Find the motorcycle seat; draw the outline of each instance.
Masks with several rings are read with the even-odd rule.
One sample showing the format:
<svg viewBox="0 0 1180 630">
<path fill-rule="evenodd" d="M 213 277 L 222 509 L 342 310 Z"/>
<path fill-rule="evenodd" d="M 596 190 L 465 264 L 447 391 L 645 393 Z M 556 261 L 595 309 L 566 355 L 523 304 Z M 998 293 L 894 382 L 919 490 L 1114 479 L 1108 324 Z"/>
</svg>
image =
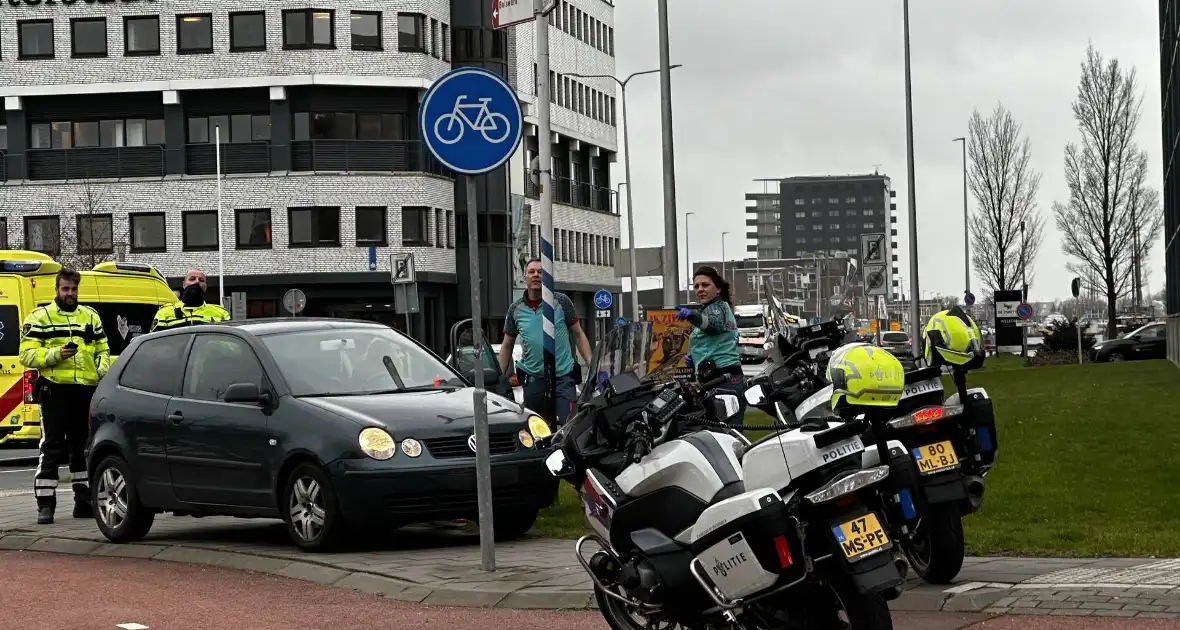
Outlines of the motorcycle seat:
<svg viewBox="0 0 1180 630">
<path fill-rule="evenodd" d="M 941 369 L 938 367 L 924 367 L 905 372 L 904 379 L 905 384 L 909 385 L 941 377 Z"/>
</svg>

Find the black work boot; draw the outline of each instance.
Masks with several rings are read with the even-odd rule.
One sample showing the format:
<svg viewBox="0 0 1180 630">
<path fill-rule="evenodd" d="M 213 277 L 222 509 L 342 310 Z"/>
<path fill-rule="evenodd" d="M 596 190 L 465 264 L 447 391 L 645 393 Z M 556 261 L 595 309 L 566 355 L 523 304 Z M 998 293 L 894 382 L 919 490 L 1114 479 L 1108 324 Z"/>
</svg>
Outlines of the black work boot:
<svg viewBox="0 0 1180 630">
<path fill-rule="evenodd" d="M 74 506 L 72 514 L 73 518 L 82 519 L 89 519 L 94 517 L 94 513 L 91 504 L 88 502 L 76 502 Z"/>
<path fill-rule="evenodd" d="M 54 521 L 54 507 L 39 507 L 37 515 L 37 524 L 44 525 L 52 524 Z"/>
</svg>

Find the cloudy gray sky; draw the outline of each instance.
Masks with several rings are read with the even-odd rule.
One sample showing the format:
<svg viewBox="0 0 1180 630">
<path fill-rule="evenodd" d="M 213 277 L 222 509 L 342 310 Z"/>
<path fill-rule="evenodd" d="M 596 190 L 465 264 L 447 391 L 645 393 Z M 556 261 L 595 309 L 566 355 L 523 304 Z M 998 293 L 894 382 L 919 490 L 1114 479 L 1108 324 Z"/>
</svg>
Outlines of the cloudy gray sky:
<svg viewBox="0 0 1180 630">
<path fill-rule="evenodd" d="M 678 213 L 695 212 L 689 234 L 693 260 L 720 258 L 720 231 L 729 231 L 726 253 L 745 252 L 744 194 L 761 190 L 753 178 L 871 172 L 876 164 L 893 179 L 899 211 L 899 234 L 908 234 L 902 21 L 901 0 L 730 0 L 670 0 L 671 61 L 685 65 L 673 71 L 673 87 Z M 1035 300 L 1069 296 L 1070 277 L 1051 215 L 1052 202 L 1066 199 L 1062 156 L 1065 144 L 1078 138 L 1070 108 L 1088 42 L 1137 69 L 1143 101 L 1138 143 L 1151 155 L 1155 187 L 1162 186 L 1158 11 L 1158 0 L 991 0 L 972 2 L 910 0 L 920 282 L 922 290 L 954 295 L 962 291 L 962 183 L 960 146 L 951 139 L 966 134 L 966 123 L 974 107 L 987 114 L 998 100 L 1014 112 L 1032 143 L 1034 166 L 1043 176 L 1038 208 L 1046 216 L 1046 240 L 1036 264 Z M 642 247 L 663 244 L 659 78 L 654 75 L 633 80 L 629 92 L 637 244 Z M 616 0 L 616 44 L 619 76 L 659 66 L 656 1 Z M 1158 292 L 1164 279 L 1161 235 L 1152 251 L 1150 289 Z M 908 244 L 901 238 L 900 267 L 908 285 Z M 642 287 L 658 286 L 658 278 L 640 282 Z M 621 160 L 613 176 L 622 182 Z M 680 242 L 683 269 L 683 221 Z"/>
</svg>

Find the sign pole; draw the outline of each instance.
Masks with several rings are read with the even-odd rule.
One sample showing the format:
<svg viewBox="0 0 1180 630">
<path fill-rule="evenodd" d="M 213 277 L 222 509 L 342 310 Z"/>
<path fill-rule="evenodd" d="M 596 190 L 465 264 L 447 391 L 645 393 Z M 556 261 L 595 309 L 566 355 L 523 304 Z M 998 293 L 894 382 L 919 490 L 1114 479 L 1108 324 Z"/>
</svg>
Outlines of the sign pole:
<svg viewBox="0 0 1180 630">
<path fill-rule="evenodd" d="M 550 104 L 550 84 L 549 25 L 545 15 L 545 0 L 534 0 L 537 66 L 537 83 L 538 153 L 540 192 L 539 198 L 540 222 L 540 244 L 542 273 L 544 378 L 546 383 L 543 416 L 552 423 L 557 422 L 555 309 L 553 247 L 553 206 Z"/>
<path fill-rule="evenodd" d="M 492 494 L 490 467 L 489 431 L 486 404 L 486 393 L 483 372 L 483 342 L 479 258 L 477 233 L 476 196 L 475 178 L 469 175 L 465 178 L 469 260 L 469 272 L 471 280 L 472 339 L 474 350 L 474 432 L 476 444 L 476 470 L 478 515 L 481 546 L 481 568 L 486 571 L 495 571 L 495 560 Z M 409 318 L 407 314 L 407 329 L 409 325 Z"/>
</svg>

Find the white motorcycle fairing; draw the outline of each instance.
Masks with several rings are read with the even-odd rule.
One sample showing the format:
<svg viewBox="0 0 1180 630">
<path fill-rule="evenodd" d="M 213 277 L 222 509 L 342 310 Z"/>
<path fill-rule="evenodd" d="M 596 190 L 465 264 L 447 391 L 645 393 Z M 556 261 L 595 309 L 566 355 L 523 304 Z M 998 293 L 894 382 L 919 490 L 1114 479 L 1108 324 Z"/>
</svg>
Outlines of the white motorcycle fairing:
<svg viewBox="0 0 1180 630">
<path fill-rule="evenodd" d="M 748 449 L 742 459 L 743 476 L 746 486 L 755 488 L 768 487 L 783 491 L 796 479 L 816 469 L 846 457 L 861 454 L 866 448 L 860 436 L 853 436 L 824 447 L 817 447 L 814 438 L 819 432 L 806 432 L 796 429 L 774 436 L 756 444 Z M 828 430 L 840 425 L 835 423 L 827 423 Z"/>
<path fill-rule="evenodd" d="M 705 431 L 700 431 L 658 445 L 638 463 L 631 464 L 622 470 L 615 480 L 620 489 L 628 496 L 636 497 L 646 495 L 666 487 L 678 487 L 706 503 L 710 503 L 723 488 L 742 481 L 742 465 L 737 456 L 741 443 L 730 435 Z"/>
</svg>

